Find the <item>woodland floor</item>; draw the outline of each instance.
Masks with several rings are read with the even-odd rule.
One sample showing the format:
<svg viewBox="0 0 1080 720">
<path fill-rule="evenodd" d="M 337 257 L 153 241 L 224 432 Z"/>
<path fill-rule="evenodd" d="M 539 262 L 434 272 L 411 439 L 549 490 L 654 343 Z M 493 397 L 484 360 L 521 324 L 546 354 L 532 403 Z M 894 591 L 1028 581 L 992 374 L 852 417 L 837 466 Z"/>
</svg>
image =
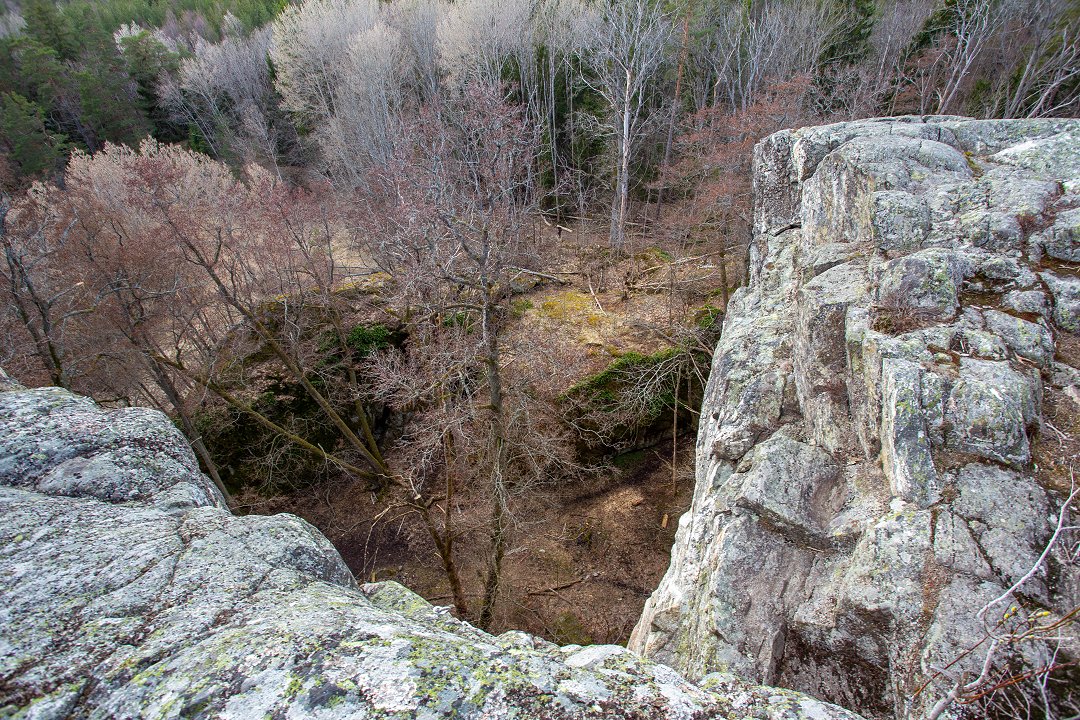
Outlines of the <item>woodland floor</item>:
<svg viewBox="0 0 1080 720">
<path fill-rule="evenodd" d="M 674 486 L 670 463 L 670 448 L 644 450 L 624 457 L 609 473 L 607 486 L 599 490 L 567 488 L 546 492 L 534 498 L 521 516 L 507 560 L 502 594 L 493 632 L 517 628 L 563 644 L 626 643 L 646 600 L 665 573 L 679 516 L 688 509 L 692 492 L 693 438 L 680 440 Z M 247 512 L 298 514 L 325 532 L 360 581 L 396 580 L 438 605 L 451 603 L 447 585 L 434 554 L 399 516 L 374 521 L 380 510 L 365 493 L 339 492 L 346 488 L 325 488 L 320 492 L 305 491 L 259 499 Z M 471 604 L 478 604 L 486 555 L 463 543 L 458 557 Z"/>
<path fill-rule="evenodd" d="M 689 508 L 693 489 L 694 429 L 681 427 L 674 443 L 670 431 L 631 451 L 605 460 L 602 469 L 581 480 L 538 489 L 517 510 L 511 550 L 507 557 L 499 606 L 491 632 L 520 629 L 563 644 L 626 643 L 646 600 L 665 573 L 679 517 Z M 685 246 L 652 238 L 632 237 L 626 259 L 611 262 L 604 233 L 536 226 L 557 251 L 552 270 L 565 284 L 545 281 L 524 289 L 513 299 L 514 319 L 504 335 L 504 356 L 511 359 L 522 354 L 539 368 L 548 367 L 557 392 L 604 368 L 625 352 L 651 353 L 669 346 L 677 328 L 691 326 L 704 307 L 722 305 L 721 276 L 714 248 L 705 245 Z M 343 480 L 271 495 L 247 491 L 237 497 L 242 512 L 263 514 L 290 512 L 304 518 L 326 533 L 360 581 L 396 580 L 436 604 L 450 605 L 449 589 L 435 552 L 406 512 L 387 510 L 354 483 Z M 455 552 L 472 611 L 479 603 L 487 545 L 480 510 L 468 511 Z M 733 286 L 741 271 L 738 258 L 728 258 L 729 285 Z"/>
</svg>

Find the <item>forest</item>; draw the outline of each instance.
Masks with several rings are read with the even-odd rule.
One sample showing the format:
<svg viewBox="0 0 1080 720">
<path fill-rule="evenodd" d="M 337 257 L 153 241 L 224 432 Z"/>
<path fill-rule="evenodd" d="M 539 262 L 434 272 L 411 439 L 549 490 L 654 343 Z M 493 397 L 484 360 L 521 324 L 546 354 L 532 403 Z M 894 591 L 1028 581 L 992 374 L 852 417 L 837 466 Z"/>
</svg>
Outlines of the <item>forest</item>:
<svg viewBox="0 0 1080 720">
<path fill-rule="evenodd" d="M 333 538 L 359 577 L 399 577 L 484 628 L 524 627 L 562 642 L 622 641 L 664 566 L 677 515 L 689 504 L 694 426 L 725 306 L 744 273 L 750 225 L 752 147 L 759 139 L 781 128 L 887 115 L 938 114 L 1005 118 L 1071 116 L 1080 113 L 1080 3 L 1070 0 L 72 0 L 7 0 L 0 18 L 0 296 L 0 365 L 27 385 L 61 385 L 108 404 L 153 406 L 173 417 L 209 474 L 238 511 L 300 513 Z M 583 626 L 581 607 L 611 608 Z"/>
</svg>

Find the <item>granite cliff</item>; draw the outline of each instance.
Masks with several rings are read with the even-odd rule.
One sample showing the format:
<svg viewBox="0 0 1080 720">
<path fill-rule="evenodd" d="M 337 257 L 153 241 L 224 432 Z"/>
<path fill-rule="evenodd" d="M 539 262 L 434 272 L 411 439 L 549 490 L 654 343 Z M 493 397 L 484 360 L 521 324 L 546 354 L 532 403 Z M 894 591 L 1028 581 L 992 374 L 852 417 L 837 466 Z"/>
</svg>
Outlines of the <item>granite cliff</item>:
<svg viewBox="0 0 1080 720">
<path fill-rule="evenodd" d="M 1043 558 L 1074 472 L 1080 396 L 1080 121 L 985 121 L 932 117 L 861 121 L 781 132 L 762 141 L 755 150 L 755 217 L 748 286 L 738 291 L 729 307 L 702 410 L 693 505 L 681 520 L 670 567 L 636 628 L 629 647 L 697 679 L 719 669 L 812 694 L 874 717 L 925 718 L 949 683 L 936 683 L 919 692 L 937 667 L 965 683 L 980 675 L 990 630 L 1015 605 L 1021 618 L 1061 618 L 1080 603 L 1080 568 L 1059 543 Z M 994 662 L 1009 663 L 1013 676 L 1078 656 L 1076 642 L 1068 638 L 1002 647 Z"/>
<path fill-rule="evenodd" d="M 59 388 L 23 389 L 0 371 L 0 717 L 40 720 L 74 718 L 664 718 L 760 717 L 782 719 L 858 720 L 856 716 L 797 693 L 747 685 L 729 676 L 713 675 L 692 685 L 671 669 L 614 646 L 560 647 L 522 633 L 485 634 L 392 582 L 358 586 L 334 547 L 310 525 L 292 515 L 234 517 L 212 484 L 200 471 L 181 433 L 159 412 L 137 408 L 109 411 Z"/>
</svg>

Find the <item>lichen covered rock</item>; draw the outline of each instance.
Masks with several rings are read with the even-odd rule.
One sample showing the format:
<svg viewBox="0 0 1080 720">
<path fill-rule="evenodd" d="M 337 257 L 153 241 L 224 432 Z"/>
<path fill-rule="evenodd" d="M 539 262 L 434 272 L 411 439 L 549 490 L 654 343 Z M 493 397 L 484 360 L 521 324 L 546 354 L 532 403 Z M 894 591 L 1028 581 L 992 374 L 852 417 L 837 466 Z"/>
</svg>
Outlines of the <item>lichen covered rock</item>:
<svg viewBox="0 0 1080 720">
<path fill-rule="evenodd" d="M 310 525 L 292 515 L 233 517 L 171 423 L 162 414 L 145 409 L 103 410 L 90 401 L 54 387 L 26 391 L 0 372 L 0 705 L 0 716 L 37 720 L 67 718 L 593 718 L 726 718 L 731 717 L 859 719 L 854 715 L 806 696 L 757 687 L 734 679 L 698 686 L 668 667 L 648 661 L 618 646 L 560 647 L 522 633 L 489 636 L 392 582 L 358 586 L 334 547 Z"/>
<path fill-rule="evenodd" d="M 732 297 L 703 404 L 693 505 L 681 520 L 669 569 L 634 631 L 630 647 L 697 679 L 727 672 L 809 693 L 873 717 L 921 718 L 940 696 L 938 684 L 918 693 L 938 665 L 973 678 L 981 671 L 982 654 L 964 652 L 985 637 L 977 613 L 1035 566 L 1053 530 L 1048 520 L 1063 499 L 1035 464 L 1039 443 L 1049 442 L 1041 419 L 1045 392 L 1072 398 L 1076 342 L 1080 323 L 1080 277 L 1077 273 L 1077 210 L 1080 206 L 1080 120 L 991 121 L 915 117 L 862 121 L 776 133 L 755 148 L 755 220 L 748 285 Z M 1059 616 L 1075 607 L 1080 571 L 1061 554 L 1053 554 L 1022 587 L 1031 608 Z M 1051 662 L 1036 642 L 1014 655 L 1016 673 Z M 1076 658 L 1080 649 L 1066 642 L 1057 658 Z"/>
</svg>

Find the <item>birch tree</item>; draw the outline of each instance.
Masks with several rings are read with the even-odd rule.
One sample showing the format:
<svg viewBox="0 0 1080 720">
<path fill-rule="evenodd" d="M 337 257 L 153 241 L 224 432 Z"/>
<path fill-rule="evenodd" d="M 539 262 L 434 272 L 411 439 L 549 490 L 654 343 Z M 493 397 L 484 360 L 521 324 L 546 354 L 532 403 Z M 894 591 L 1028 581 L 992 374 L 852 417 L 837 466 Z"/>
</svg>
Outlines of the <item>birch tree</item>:
<svg viewBox="0 0 1080 720">
<path fill-rule="evenodd" d="M 624 251 L 629 213 L 631 167 L 642 142 L 649 114 L 653 84 L 666 62 L 674 31 L 671 20 L 659 5 L 649 0 L 628 0 L 602 3 L 596 43 L 588 54 L 588 61 L 595 77 L 585 79 L 605 99 L 610 111 L 610 129 L 614 142 L 614 177 L 609 238 L 612 249 L 619 255 Z"/>
<path fill-rule="evenodd" d="M 1075 115 L 1080 107 L 1080 18 L 1076 17 L 1073 5 L 1065 0 L 1033 0 L 1029 2 L 1013 2 L 1014 11 L 1002 34 L 1002 47 L 994 54 L 996 62 L 989 75 L 994 86 L 994 101 L 990 109 L 997 117 L 1040 117 L 1052 115 Z"/>
<path fill-rule="evenodd" d="M 271 41 L 270 28 L 263 28 L 245 36 L 236 32 L 228 33 L 216 44 L 198 38 L 191 56 L 183 60 L 175 77 L 164 77 L 161 82 L 163 99 L 176 120 L 196 127 L 212 153 L 219 158 L 236 160 L 242 163 L 258 162 L 280 174 L 280 157 L 283 145 L 291 141 L 294 131 L 278 114 L 267 59 Z"/>
<path fill-rule="evenodd" d="M 271 57 L 277 72 L 276 85 L 285 107 L 312 138 L 318 152 L 321 171 L 345 188 L 362 184 L 367 169 L 385 162 L 390 151 L 400 108 L 406 99 L 403 95 L 411 61 L 399 32 L 392 26 L 376 0 L 310 0 L 300 5 L 287 7 L 274 24 Z"/>
<path fill-rule="evenodd" d="M 728 112 L 744 112 L 760 100 L 760 95 L 776 83 L 783 83 L 797 77 L 814 77 L 818 72 L 823 50 L 840 23 L 840 16 L 834 4 L 825 0 L 813 0 L 806 2 L 786 2 L 782 0 L 767 0 L 760 3 L 725 3 L 704 14 L 699 21 L 703 38 L 695 50 L 697 67 L 704 67 L 712 87 L 699 90 L 699 96 L 713 106 L 723 106 Z"/>
<path fill-rule="evenodd" d="M 848 118 L 866 117 L 890 112 L 889 105 L 897 90 L 897 84 L 903 76 L 905 62 L 916 37 L 936 8 L 937 0 L 889 0 L 878 7 L 867 43 L 867 53 L 859 61 L 843 68 L 835 68 L 830 79 L 834 84 L 833 105 L 837 113 Z"/>
<path fill-rule="evenodd" d="M 442 0 L 404 0 L 384 7 L 388 22 L 399 34 L 411 58 L 412 80 L 418 101 L 422 103 L 434 101 L 442 85 L 442 73 L 439 60 L 438 30 L 442 19 L 446 12 L 446 3 Z"/>
<path fill-rule="evenodd" d="M 448 5 L 438 27 L 439 55 L 443 68 L 450 81 L 460 87 L 473 82 L 486 86 L 493 86 L 510 79 L 503 76 L 509 66 L 515 70 L 522 88 L 529 92 L 527 86 L 536 86 L 531 76 L 535 69 L 535 18 L 539 0 L 459 0 Z"/>
</svg>

